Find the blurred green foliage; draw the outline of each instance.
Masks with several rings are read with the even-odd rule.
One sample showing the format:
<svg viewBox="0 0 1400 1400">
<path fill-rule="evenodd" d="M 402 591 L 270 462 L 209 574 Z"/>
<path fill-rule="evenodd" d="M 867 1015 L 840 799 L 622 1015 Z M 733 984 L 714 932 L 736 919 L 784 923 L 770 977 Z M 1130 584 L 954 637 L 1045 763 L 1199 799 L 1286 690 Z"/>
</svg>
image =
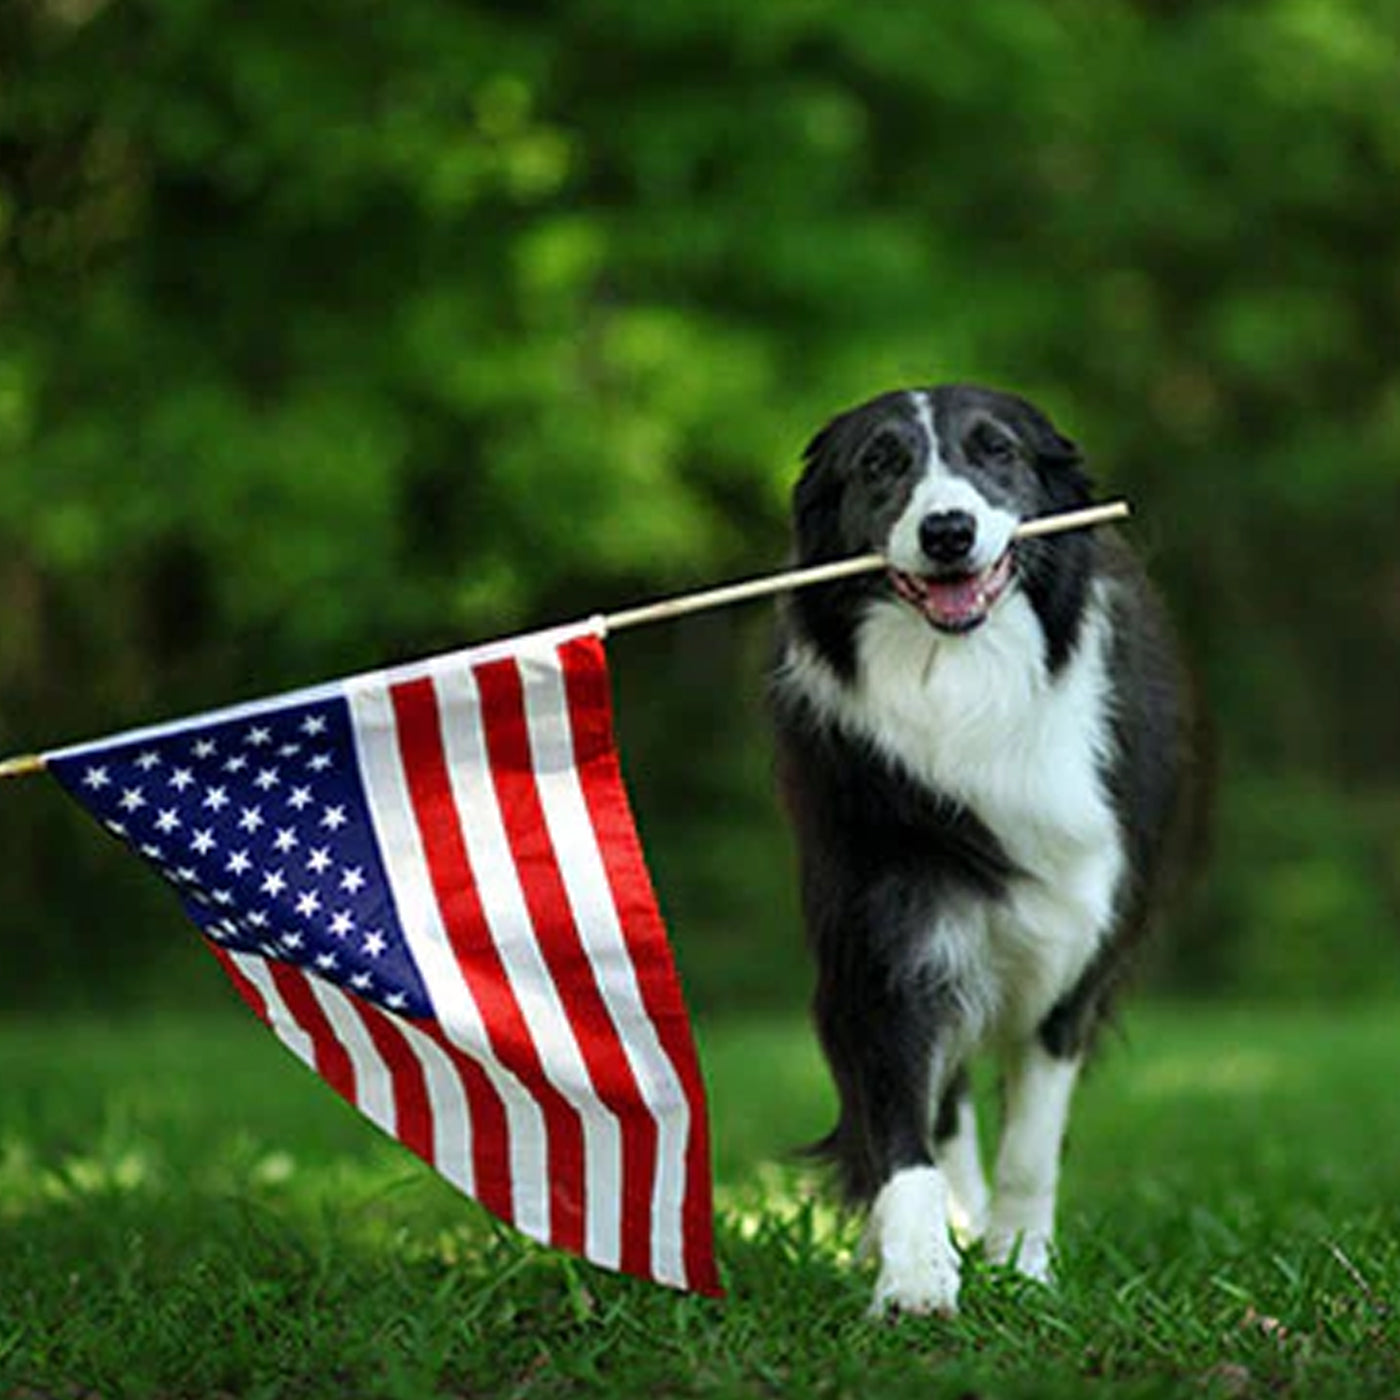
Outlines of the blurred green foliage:
<svg viewBox="0 0 1400 1400">
<path fill-rule="evenodd" d="M 802 442 L 836 408 L 896 385 L 975 377 L 1028 393 L 1086 446 L 1104 487 L 1133 497 L 1142 541 L 1187 633 L 1218 723 L 1224 792 L 1214 872 L 1155 971 L 1170 986 L 1336 994 L 1399 982 L 1400 568 L 1392 531 L 1400 498 L 1400 5 L 1394 0 L 1081 0 L 858 6 L 818 0 L 469 4 L 454 0 L 8 0 L 0 30 L 0 749 L 80 737 L 768 565 L 785 551 L 785 498 Z M 760 697 L 765 617 L 752 609 L 615 644 L 624 758 L 693 994 L 708 1005 L 798 992 L 788 856 L 770 790 Z M 73 999 L 148 983 L 181 927 L 172 905 L 49 796 L 14 784 L 0 795 L 0 1000 Z"/>
</svg>

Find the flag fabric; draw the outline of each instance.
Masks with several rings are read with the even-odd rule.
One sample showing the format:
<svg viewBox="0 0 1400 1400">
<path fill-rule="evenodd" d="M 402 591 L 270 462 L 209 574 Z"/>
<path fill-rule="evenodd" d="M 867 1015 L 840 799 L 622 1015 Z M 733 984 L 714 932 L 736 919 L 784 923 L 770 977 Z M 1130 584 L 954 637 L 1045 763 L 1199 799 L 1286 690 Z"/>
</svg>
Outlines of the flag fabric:
<svg viewBox="0 0 1400 1400">
<path fill-rule="evenodd" d="M 290 1049 L 360 1111 L 496 1215 L 541 1242 L 670 1286 L 717 1295 L 705 1098 L 688 1018 L 619 769 L 599 623 L 523 637 L 44 755 L 63 788 L 173 885 L 242 997 Z"/>
</svg>

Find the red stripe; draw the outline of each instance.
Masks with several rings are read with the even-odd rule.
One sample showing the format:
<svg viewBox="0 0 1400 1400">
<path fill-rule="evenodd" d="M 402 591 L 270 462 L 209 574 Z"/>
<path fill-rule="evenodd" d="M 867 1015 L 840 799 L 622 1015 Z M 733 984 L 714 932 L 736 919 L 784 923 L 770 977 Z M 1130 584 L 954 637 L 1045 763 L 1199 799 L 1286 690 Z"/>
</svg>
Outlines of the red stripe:
<svg viewBox="0 0 1400 1400">
<path fill-rule="evenodd" d="M 601 638 L 584 635 L 562 644 L 560 651 L 573 731 L 578 772 L 646 1009 L 681 1082 L 690 1110 L 690 1133 L 687 1146 L 685 1199 L 683 1207 L 685 1265 L 689 1284 L 698 1291 L 716 1296 L 722 1294 L 713 1252 L 713 1211 L 708 1127 L 704 1088 L 689 1022 L 663 924 L 630 809 L 615 748 L 607 673 Z"/>
<path fill-rule="evenodd" d="M 403 768 L 439 911 L 460 971 L 482 1016 L 494 1052 L 539 1102 L 546 1124 L 551 1243 L 582 1254 L 584 1242 L 584 1180 L 582 1130 L 578 1114 L 545 1075 L 539 1054 L 484 915 L 456 809 L 440 728 L 440 709 L 431 680 L 423 678 L 391 687 Z M 478 1151 L 492 1147 L 484 1130 L 473 1134 Z"/>
<path fill-rule="evenodd" d="M 393 1101 L 395 1106 L 395 1136 L 429 1165 L 436 1165 L 433 1121 L 425 1073 L 416 1054 L 402 1032 L 388 1015 L 373 1005 L 347 993 L 345 998 L 359 1019 L 391 1076 Z"/>
<path fill-rule="evenodd" d="M 531 748 L 528 719 L 519 669 L 511 659 L 478 666 L 475 674 L 488 722 L 486 732 L 496 795 L 539 947 L 582 1055 L 595 1094 L 619 1121 L 621 1148 L 621 1269 L 646 1276 L 651 1273 L 652 1199 L 655 1177 L 658 1132 L 597 982 L 596 971 L 578 929 L 542 806 Z"/>
<path fill-rule="evenodd" d="M 311 990 L 307 974 L 289 965 L 268 959 L 265 965 L 283 1001 L 294 1020 L 311 1040 L 316 1072 L 350 1103 L 358 1107 L 357 1084 L 352 1060 Z"/>
</svg>

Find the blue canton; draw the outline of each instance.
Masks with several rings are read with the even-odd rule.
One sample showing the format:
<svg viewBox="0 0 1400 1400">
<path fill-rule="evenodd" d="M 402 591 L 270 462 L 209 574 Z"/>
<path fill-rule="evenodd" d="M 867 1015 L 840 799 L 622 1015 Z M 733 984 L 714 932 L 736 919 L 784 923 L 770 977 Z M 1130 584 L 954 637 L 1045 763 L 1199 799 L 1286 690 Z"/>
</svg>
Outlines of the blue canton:
<svg viewBox="0 0 1400 1400">
<path fill-rule="evenodd" d="M 227 950 L 291 963 L 399 1015 L 422 1019 L 432 1010 L 400 926 L 374 834 L 356 757 L 348 705 L 338 697 L 238 719 L 181 729 L 152 739 L 88 748 L 75 756 L 50 758 L 50 768 L 73 796 L 174 885 L 191 917 L 209 938 Z"/>
</svg>

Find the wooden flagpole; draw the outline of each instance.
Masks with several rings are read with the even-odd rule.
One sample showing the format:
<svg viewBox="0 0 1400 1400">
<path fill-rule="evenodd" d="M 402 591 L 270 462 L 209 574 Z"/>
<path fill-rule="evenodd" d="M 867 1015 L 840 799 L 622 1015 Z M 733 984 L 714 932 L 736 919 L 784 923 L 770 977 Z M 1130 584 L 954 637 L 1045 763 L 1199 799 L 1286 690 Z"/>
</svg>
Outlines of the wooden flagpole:
<svg viewBox="0 0 1400 1400">
<path fill-rule="evenodd" d="M 780 592 L 867 573 L 887 567 L 886 558 L 876 552 L 839 561 L 792 570 L 664 600 L 603 616 L 604 631 L 610 632 L 655 621 L 667 620 Z M 1126 502 L 1120 500 L 1069 512 L 1029 519 L 1016 528 L 1014 538 L 1023 539 L 1093 526 L 1128 517 L 1130 509 Z"/>
<path fill-rule="evenodd" d="M 679 596 L 602 616 L 601 623 L 604 634 L 657 621 L 668 620 L 781 592 L 868 573 L 888 566 L 884 557 L 876 552 L 825 564 L 796 569 Z M 1013 538 L 1024 539 L 1094 526 L 1125 518 L 1131 513 L 1127 502 L 1120 500 L 1060 514 L 1038 517 L 1020 523 Z M 0 780 L 29 776 L 46 770 L 43 755 L 31 754 L 0 760 Z"/>
</svg>

